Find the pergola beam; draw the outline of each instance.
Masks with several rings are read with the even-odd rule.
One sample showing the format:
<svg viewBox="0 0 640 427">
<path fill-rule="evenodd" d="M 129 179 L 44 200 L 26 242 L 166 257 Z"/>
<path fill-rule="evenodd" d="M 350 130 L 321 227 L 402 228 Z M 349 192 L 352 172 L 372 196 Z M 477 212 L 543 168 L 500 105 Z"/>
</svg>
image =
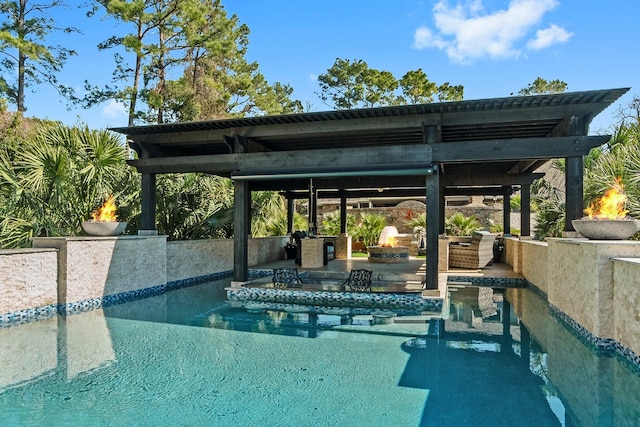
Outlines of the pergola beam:
<svg viewBox="0 0 640 427">
<path fill-rule="evenodd" d="M 525 159 L 548 159 L 567 156 L 568 151 L 575 156 L 585 156 L 590 149 L 605 144 L 611 136 L 603 136 L 585 136 L 485 140 L 450 143 L 414 144 L 372 147 L 366 149 L 356 148 L 347 148 L 295 151 L 167 157 L 129 160 L 128 164 L 137 168 L 141 173 L 170 173 L 203 172 L 219 174 L 224 176 L 234 171 L 238 175 L 246 174 L 258 175 L 281 174 L 294 167 L 300 174 L 323 170 L 329 172 L 356 168 L 379 167 L 394 169 L 394 165 L 423 167 L 432 163 L 492 162 Z"/>
<path fill-rule="evenodd" d="M 446 143 L 430 144 L 433 148 L 433 162 L 453 163 L 493 161 L 517 161 L 521 159 L 537 159 L 567 157 L 567 150 L 577 156 L 586 155 L 591 149 L 604 144 L 611 138 L 607 135 L 602 136 L 581 136 L 559 137 L 533 138 L 505 139 L 466 141 L 462 141 L 454 143 Z"/>
<path fill-rule="evenodd" d="M 314 179 L 314 183 L 319 190 L 344 189 L 352 190 L 369 189 L 376 190 L 380 188 L 417 188 L 424 189 L 424 177 L 420 176 L 357 176 Z M 535 180 L 543 177 L 544 173 L 510 174 L 489 174 L 480 175 L 464 174 L 440 175 L 440 185 L 449 186 L 498 186 L 531 184 Z M 307 181 L 303 179 L 283 179 L 251 181 L 251 191 L 287 191 L 304 190 L 308 188 Z"/>
</svg>

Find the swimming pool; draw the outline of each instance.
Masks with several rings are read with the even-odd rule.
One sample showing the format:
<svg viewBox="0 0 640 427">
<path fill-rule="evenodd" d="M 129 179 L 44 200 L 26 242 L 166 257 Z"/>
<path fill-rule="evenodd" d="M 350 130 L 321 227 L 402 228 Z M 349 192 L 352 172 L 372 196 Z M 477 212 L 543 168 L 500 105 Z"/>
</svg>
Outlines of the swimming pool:
<svg viewBox="0 0 640 427">
<path fill-rule="evenodd" d="M 433 335 L 433 316 L 419 313 L 364 312 L 338 307 L 318 309 L 296 305 L 269 306 L 225 301 L 228 279 L 171 291 L 161 295 L 88 312 L 0 329 L 0 355 L 4 364 L 0 374 L 0 425 L 231 426 L 473 425 L 477 426 L 532 425 L 633 425 L 640 417 L 640 375 L 614 356 L 596 354 L 551 316 L 545 300 L 528 289 L 512 289 L 490 292 L 471 287 L 451 287 L 447 302 L 443 333 Z"/>
</svg>

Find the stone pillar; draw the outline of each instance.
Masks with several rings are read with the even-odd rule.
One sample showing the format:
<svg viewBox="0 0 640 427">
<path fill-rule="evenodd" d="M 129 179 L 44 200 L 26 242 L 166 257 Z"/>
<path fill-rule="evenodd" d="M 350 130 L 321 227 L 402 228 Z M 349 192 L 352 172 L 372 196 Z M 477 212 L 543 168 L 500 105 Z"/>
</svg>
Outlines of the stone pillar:
<svg viewBox="0 0 640 427">
<path fill-rule="evenodd" d="M 301 240 L 301 268 L 322 268 L 324 264 L 324 239 L 320 238 L 306 238 Z"/>
<path fill-rule="evenodd" d="M 438 244 L 438 272 L 444 272 L 448 271 L 449 253 L 449 241 L 447 237 L 440 234 Z"/>
<path fill-rule="evenodd" d="M 352 237 L 346 234 L 341 234 L 335 238 L 335 253 L 336 259 L 347 259 L 345 260 L 351 259 L 352 247 Z"/>
</svg>

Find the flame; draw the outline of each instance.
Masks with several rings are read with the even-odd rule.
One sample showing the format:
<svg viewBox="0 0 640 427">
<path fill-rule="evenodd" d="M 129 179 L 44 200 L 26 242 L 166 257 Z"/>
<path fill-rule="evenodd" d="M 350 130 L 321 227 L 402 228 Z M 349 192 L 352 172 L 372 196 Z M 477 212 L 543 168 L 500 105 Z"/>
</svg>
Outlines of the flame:
<svg viewBox="0 0 640 427">
<path fill-rule="evenodd" d="M 116 211 L 116 207 L 114 199 L 111 194 L 101 207 L 95 210 L 91 215 L 93 221 L 98 222 L 113 222 L 117 220 Z"/>
<path fill-rule="evenodd" d="M 589 207 L 584 210 L 589 219 L 625 219 L 627 212 L 624 208 L 627 198 L 623 192 L 624 186 L 621 181 L 621 177 L 617 177 L 615 183 L 612 188 L 608 189 L 603 196 L 592 203 Z"/>
<path fill-rule="evenodd" d="M 398 243 L 397 244 L 397 240 L 396 236 L 390 235 L 388 235 L 386 239 L 386 240 L 387 241 L 380 246 L 387 247 L 396 247 Z"/>
</svg>

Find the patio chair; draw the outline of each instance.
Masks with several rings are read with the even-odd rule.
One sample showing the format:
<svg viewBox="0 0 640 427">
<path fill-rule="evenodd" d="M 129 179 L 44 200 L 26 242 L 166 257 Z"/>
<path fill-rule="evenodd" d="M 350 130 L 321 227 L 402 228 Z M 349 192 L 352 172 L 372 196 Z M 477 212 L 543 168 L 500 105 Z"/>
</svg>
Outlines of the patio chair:
<svg viewBox="0 0 640 427">
<path fill-rule="evenodd" d="M 277 268 L 273 270 L 273 286 L 277 288 L 299 288 L 303 283 L 302 279 L 299 277 L 297 268 Z"/>
<path fill-rule="evenodd" d="M 371 281 L 372 271 L 364 269 L 355 269 L 351 271 L 349 277 L 341 285 L 341 290 L 346 290 L 360 292 L 371 292 Z"/>
<path fill-rule="evenodd" d="M 492 264 L 493 258 L 493 248 L 494 242 L 498 233 L 490 233 L 486 231 L 477 231 L 473 233 L 470 243 L 458 242 L 454 242 L 449 245 L 449 267 L 455 267 L 473 269 L 483 268 Z"/>
</svg>

